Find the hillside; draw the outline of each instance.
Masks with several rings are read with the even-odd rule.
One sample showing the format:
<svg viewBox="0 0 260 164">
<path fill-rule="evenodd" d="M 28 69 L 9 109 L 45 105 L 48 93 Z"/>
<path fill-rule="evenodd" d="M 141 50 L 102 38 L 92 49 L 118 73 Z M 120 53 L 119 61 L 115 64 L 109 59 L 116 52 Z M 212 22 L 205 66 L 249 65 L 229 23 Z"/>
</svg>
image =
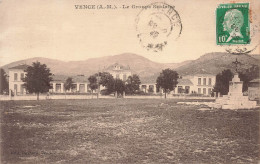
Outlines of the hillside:
<svg viewBox="0 0 260 164">
<path fill-rule="evenodd" d="M 82 74 L 88 76 L 97 72 L 98 71 L 102 71 L 109 66 L 115 63 L 119 63 L 126 66 L 130 66 L 131 70 L 138 75 L 143 77 L 147 77 L 151 76 L 165 68 L 171 68 L 173 69 L 188 63 L 190 61 L 186 61 L 182 63 L 160 63 L 154 62 L 146 58 L 139 55 L 128 53 L 118 55 L 102 57 L 98 58 L 92 58 L 87 60 L 81 61 L 72 61 L 66 62 L 58 60 L 51 59 L 38 57 L 36 58 L 32 58 L 11 63 L 2 67 L 8 72 L 8 68 L 21 64 L 26 64 L 30 65 L 33 62 L 38 61 L 46 64 L 50 68 L 52 73 L 56 74 L 69 75 L 77 75 Z"/>
<path fill-rule="evenodd" d="M 38 61 L 45 64 L 51 69 L 52 73 L 58 74 L 61 73 L 66 72 L 64 68 L 65 66 L 66 68 L 67 62 L 62 61 L 53 59 L 46 58 L 40 57 L 34 57 L 36 58 L 31 58 L 23 60 L 21 60 L 14 62 L 11 63 L 3 66 L 2 68 L 8 73 L 8 68 L 10 68 L 21 64 L 25 64 L 30 65 L 34 62 Z"/>
<path fill-rule="evenodd" d="M 103 71 L 109 66 L 115 63 L 119 63 L 126 66 L 130 66 L 131 70 L 136 74 L 140 76 L 142 82 L 147 83 L 155 82 L 158 76 L 162 69 L 170 68 L 175 70 L 181 75 L 188 75 L 200 73 L 205 73 L 216 74 L 220 72 L 225 69 L 230 69 L 235 72 L 235 67 L 233 63 L 236 59 L 243 64 L 239 66 L 239 69 L 246 69 L 254 65 L 260 65 L 259 59 L 259 55 L 232 55 L 228 53 L 212 52 L 214 53 L 208 53 L 195 60 L 186 61 L 179 63 L 160 63 L 154 62 L 146 58 L 136 54 L 126 53 L 118 55 L 102 57 L 98 58 L 92 58 L 87 60 L 81 61 L 73 61 L 65 62 L 63 61 L 45 58 L 32 58 L 11 63 L 2 67 L 8 72 L 8 68 L 21 64 L 30 64 L 33 62 L 38 61 L 47 65 L 55 75 L 68 75 L 73 76 L 82 74 L 88 76 L 95 73 L 99 71 Z"/>
<path fill-rule="evenodd" d="M 250 55 L 254 58 L 260 60 L 260 55 Z"/>
<path fill-rule="evenodd" d="M 259 60 L 249 55 L 232 55 L 228 53 L 221 53 L 216 52 L 212 53 L 208 53 L 193 61 L 186 65 L 181 66 L 177 68 L 176 69 L 179 74 L 183 75 L 187 75 L 199 73 L 205 73 L 216 74 L 224 70 L 225 69 L 231 69 L 234 73 L 235 69 L 235 65 L 231 63 L 233 62 L 237 59 L 238 61 L 242 63 L 242 64 L 238 66 L 239 70 L 246 69 L 252 66 L 253 65 L 260 65 Z"/>
</svg>

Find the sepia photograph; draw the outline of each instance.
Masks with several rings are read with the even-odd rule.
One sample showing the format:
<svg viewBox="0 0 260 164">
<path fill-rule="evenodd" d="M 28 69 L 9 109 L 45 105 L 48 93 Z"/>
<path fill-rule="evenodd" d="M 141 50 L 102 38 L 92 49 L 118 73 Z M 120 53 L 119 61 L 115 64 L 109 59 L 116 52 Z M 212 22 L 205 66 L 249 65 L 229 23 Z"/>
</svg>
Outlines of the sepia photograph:
<svg viewBox="0 0 260 164">
<path fill-rule="evenodd" d="M 201 164 L 260 164 L 260 71 L 260 0 L 163 0 L 96 0 L 0 0 L 0 164 L 40 164 L 51 163 L 55 164 L 108 163 L 138 163 L 157 164 L 162 163 Z"/>
</svg>

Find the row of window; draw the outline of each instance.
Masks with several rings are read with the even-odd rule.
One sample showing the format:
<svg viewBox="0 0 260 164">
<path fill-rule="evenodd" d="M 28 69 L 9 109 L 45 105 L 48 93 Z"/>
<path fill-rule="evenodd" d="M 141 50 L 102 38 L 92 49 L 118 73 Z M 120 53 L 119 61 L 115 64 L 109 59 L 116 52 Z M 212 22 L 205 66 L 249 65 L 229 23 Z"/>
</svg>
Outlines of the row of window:
<svg viewBox="0 0 260 164">
<path fill-rule="evenodd" d="M 184 93 L 188 94 L 190 91 L 190 86 L 186 86 L 183 88 L 182 86 L 178 86 L 178 93 Z"/>
<path fill-rule="evenodd" d="M 14 81 L 18 81 L 18 73 L 14 73 Z M 21 72 L 20 77 L 21 82 L 24 77 L 24 73 L 22 73 Z"/>
<path fill-rule="evenodd" d="M 87 87 L 87 90 L 90 91 L 91 90 L 88 83 L 87 85 L 84 84 L 79 84 L 79 92 L 85 92 L 85 88 Z M 62 88 L 61 84 L 55 84 L 55 90 L 53 91 L 57 92 L 61 92 L 62 90 L 65 91 L 65 88 L 64 87 Z M 75 84 L 74 83 L 71 89 L 72 92 L 76 92 L 77 90 L 77 85 Z M 51 83 L 52 89 L 54 89 L 53 84 L 52 85 Z"/>
<path fill-rule="evenodd" d="M 20 86 L 20 93 L 23 94 L 25 90 L 25 88 L 22 83 Z M 18 89 L 18 85 L 16 84 L 14 84 L 14 91 L 19 92 Z"/>
<path fill-rule="evenodd" d="M 18 81 L 18 73 L 14 73 L 14 81 Z M 24 77 L 24 73 L 21 73 L 20 78 L 21 82 Z M 125 73 L 123 76 L 123 81 L 127 80 L 127 76 Z M 120 74 L 116 74 L 116 78 L 119 79 L 120 78 Z"/>
<path fill-rule="evenodd" d="M 198 88 L 198 93 L 201 94 L 207 94 L 206 92 L 207 90 L 206 88 L 201 89 L 203 88 Z M 208 93 L 209 94 L 211 94 L 212 89 L 210 88 L 208 88 Z"/>
<path fill-rule="evenodd" d="M 208 80 L 208 85 L 212 85 L 212 79 L 210 77 Z M 202 78 L 198 78 L 198 85 L 202 85 L 201 82 Z M 207 82 L 206 78 L 203 78 L 203 85 L 207 85 L 206 80 Z"/>
<path fill-rule="evenodd" d="M 123 74 L 123 81 L 126 81 L 127 79 L 127 75 L 125 74 Z M 120 74 L 116 74 L 116 78 L 119 79 L 120 79 Z"/>
</svg>

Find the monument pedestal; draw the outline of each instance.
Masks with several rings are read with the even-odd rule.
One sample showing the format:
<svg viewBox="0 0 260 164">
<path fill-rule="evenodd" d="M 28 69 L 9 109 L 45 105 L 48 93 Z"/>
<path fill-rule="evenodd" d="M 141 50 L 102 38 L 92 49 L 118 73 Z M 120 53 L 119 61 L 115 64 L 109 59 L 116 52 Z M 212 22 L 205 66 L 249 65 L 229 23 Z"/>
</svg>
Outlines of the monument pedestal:
<svg viewBox="0 0 260 164">
<path fill-rule="evenodd" d="M 248 96 L 243 96 L 242 87 L 243 89 L 243 83 L 238 76 L 238 74 L 235 74 L 233 79 L 229 83 L 229 90 L 228 95 L 223 95 L 223 97 L 220 97 L 216 99 L 214 107 L 216 108 L 229 109 L 248 109 L 255 108 L 257 104 L 256 101 L 250 101 L 248 98 Z"/>
</svg>

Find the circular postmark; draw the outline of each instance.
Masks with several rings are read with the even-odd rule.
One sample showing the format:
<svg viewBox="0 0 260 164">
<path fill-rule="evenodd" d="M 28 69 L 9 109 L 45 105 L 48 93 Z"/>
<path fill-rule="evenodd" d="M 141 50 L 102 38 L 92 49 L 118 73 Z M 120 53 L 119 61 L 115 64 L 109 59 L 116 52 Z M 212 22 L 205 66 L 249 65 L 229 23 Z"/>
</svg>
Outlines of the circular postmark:
<svg viewBox="0 0 260 164">
<path fill-rule="evenodd" d="M 178 13 L 175 9 L 175 7 L 167 4 L 165 3 L 159 2 L 157 3 L 153 3 L 149 5 L 146 9 L 141 10 L 136 19 L 136 25 L 137 37 L 139 41 L 142 46 L 143 47 L 150 51 L 157 52 L 162 51 L 167 44 L 170 39 L 170 38 L 177 39 L 180 35 L 182 31 L 182 26 L 180 17 Z"/>
</svg>

